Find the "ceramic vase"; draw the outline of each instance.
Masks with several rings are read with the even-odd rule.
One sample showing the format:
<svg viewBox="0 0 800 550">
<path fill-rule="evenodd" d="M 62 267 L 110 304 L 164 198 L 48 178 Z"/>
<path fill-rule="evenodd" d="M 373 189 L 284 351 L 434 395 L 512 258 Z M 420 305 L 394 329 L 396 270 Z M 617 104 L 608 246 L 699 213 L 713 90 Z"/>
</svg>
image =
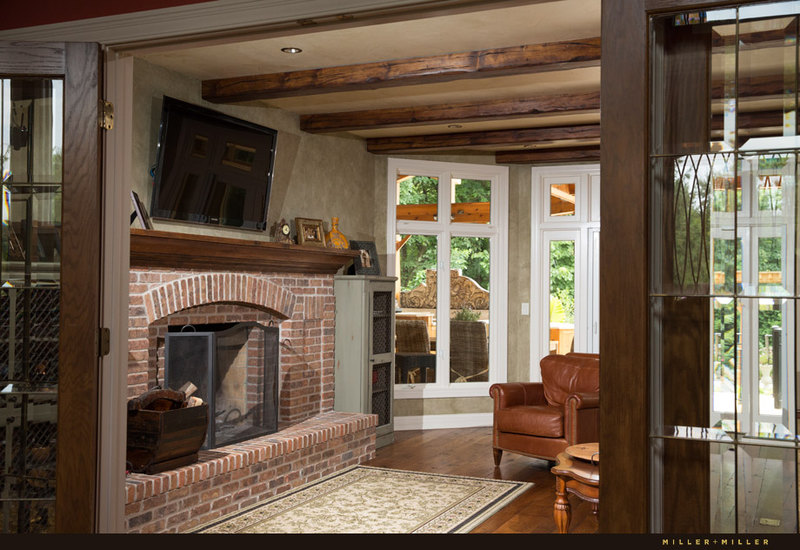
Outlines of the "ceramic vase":
<svg viewBox="0 0 800 550">
<path fill-rule="evenodd" d="M 331 223 L 331 231 L 326 235 L 328 246 L 332 248 L 342 249 L 346 249 L 350 246 L 348 240 L 342 232 L 338 229 L 339 217 L 333 217 Z"/>
</svg>

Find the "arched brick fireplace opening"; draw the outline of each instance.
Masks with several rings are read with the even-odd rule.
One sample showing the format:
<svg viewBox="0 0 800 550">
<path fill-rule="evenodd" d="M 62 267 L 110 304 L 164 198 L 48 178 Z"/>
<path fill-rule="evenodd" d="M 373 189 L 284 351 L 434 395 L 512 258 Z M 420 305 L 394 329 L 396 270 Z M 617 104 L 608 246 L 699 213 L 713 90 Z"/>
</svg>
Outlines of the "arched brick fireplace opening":
<svg viewBox="0 0 800 550">
<path fill-rule="evenodd" d="M 202 325 L 249 322 L 280 326 L 280 359 L 279 428 L 283 429 L 333 408 L 334 326 L 335 305 L 331 275 L 286 276 L 282 274 L 245 274 L 225 272 L 182 272 L 174 270 L 136 269 L 131 271 L 128 380 L 128 396 L 133 397 L 164 383 L 164 349 L 165 337 L 170 326 Z"/>
</svg>

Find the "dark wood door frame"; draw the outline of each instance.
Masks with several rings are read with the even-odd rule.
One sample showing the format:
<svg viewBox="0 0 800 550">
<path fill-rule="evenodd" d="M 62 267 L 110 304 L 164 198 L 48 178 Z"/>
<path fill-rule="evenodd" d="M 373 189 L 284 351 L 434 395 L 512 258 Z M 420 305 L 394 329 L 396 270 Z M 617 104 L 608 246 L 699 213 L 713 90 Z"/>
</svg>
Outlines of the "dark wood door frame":
<svg viewBox="0 0 800 550">
<path fill-rule="evenodd" d="M 57 492 L 56 527 L 59 532 L 92 532 L 96 530 L 97 516 L 99 425 L 99 359 L 98 332 L 100 324 L 102 213 L 102 144 L 99 118 L 102 84 L 102 58 L 99 45 L 91 43 L 66 43 L 65 55 L 64 188 L 62 203 L 62 254 L 59 419 L 59 449 L 57 467 Z"/>
<path fill-rule="evenodd" d="M 102 187 L 101 171 L 102 157 L 100 128 L 98 122 L 102 77 L 101 53 L 99 45 L 91 43 L 50 43 L 0 42 L 0 73 L 3 77 L 38 76 L 64 79 L 64 122 L 59 359 L 56 488 L 56 531 L 64 533 L 88 533 L 96 531 L 98 482 L 99 362 L 97 336 L 100 323 Z"/>
</svg>

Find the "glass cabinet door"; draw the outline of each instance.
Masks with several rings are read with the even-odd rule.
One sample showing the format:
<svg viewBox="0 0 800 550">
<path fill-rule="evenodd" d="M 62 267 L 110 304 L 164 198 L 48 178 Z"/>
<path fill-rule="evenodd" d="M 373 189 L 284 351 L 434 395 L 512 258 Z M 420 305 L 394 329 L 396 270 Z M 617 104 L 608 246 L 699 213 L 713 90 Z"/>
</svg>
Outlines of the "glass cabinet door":
<svg viewBox="0 0 800 550">
<path fill-rule="evenodd" d="M 797 120 L 800 7 L 797 2 L 764 2 L 714 10 L 664 14 L 650 17 L 650 240 L 651 520 L 654 532 L 798 533 L 798 365 L 795 321 L 798 296 L 795 273 L 798 266 L 796 186 L 800 145 Z"/>
<path fill-rule="evenodd" d="M 3 432 L 0 436 L 0 533 L 50 532 L 54 529 L 55 505 L 58 383 L 59 379 L 59 340 L 61 232 L 63 81 L 58 79 L 28 78 L 0 78 L 2 134 L 0 138 L 0 160 L 2 200 L 0 275 L 0 422 Z"/>
</svg>

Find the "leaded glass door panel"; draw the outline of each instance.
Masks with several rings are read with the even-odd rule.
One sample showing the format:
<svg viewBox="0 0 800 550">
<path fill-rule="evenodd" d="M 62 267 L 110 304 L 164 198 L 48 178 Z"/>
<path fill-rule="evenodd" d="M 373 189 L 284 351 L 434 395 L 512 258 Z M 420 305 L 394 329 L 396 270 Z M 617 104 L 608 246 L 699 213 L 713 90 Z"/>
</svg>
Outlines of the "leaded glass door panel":
<svg viewBox="0 0 800 550">
<path fill-rule="evenodd" d="M 99 345 L 101 208 L 99 104 L 100 54 L 97 44 L 69 43 L 0 43 L 0 160 L 2 204 L 0 222 L 0 414 L 0 533 L 92 532 L 96 526 L 97 499 Z"/>
</svg>

